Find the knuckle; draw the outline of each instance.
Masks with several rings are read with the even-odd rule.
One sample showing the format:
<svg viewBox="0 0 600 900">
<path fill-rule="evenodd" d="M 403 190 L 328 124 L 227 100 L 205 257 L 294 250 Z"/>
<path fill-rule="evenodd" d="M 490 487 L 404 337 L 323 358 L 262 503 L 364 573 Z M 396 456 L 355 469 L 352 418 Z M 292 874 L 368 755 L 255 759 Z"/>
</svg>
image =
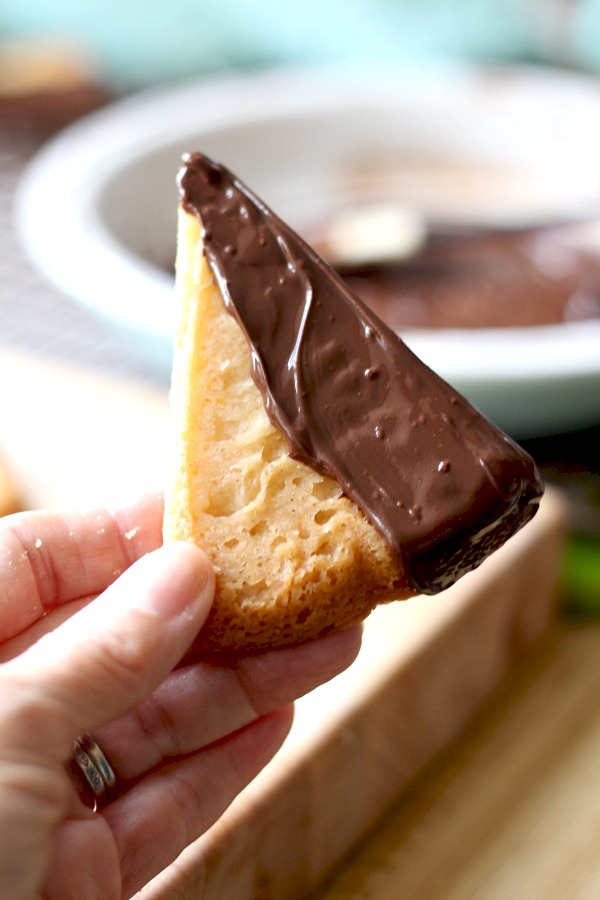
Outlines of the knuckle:
<svg viewBox="0 0 600 900">
<path fill-rule="evenodd" d="M 260 670 L 260 662 L 251 660 L 249 662 L 240 661 L 234 670 L 240 695 L 251 717 L 256 718 L 274 709 L 273 697 L 264 696 L 262 672 Z M 274 690 L 271 681 L 266 681 L 270 686 L 270 690 Z"/>
<path fill-rule="evenodd" d="M 135 715 L 138 726 L 145 739 L 153 746 L 159 762 L 169 757 L 178 756 L 185 752 L 178 731 L 176 722 L 168 707 L 162 703 L 156 696 L 152 695 L 135 710 Z"/>
<path fill-rule="evenodd" d="M 59 753 L 65 740 L 61 729 L 56 727 L 61 711 L 60 704 L 48 689 L 48 685 L 34 680 L 17 672 L 12 671 L 8 664 L 0 677 L 0 717 L 2 721 L 2 728 L 0 732 L 0 754 L 4 757 L 5 752 L 17 751 L 25 757 L 31 748 L 31 734 L 36 734 L 36 746 L 45 746 L 50 757 L 55 749 Z"/>
<path fill-rule="evenodd" d="M 111 684 L 121 691 L 130 691 L 139 684 L 149 663 L 143 652 L 142 642 L 132 636 L 125 639 L 122 635 L 116 636 L 107 632 L 92 638 L 95 646 L 93 665 L 99 670 L 98 674 L 107 684 Z"/>
</svg>

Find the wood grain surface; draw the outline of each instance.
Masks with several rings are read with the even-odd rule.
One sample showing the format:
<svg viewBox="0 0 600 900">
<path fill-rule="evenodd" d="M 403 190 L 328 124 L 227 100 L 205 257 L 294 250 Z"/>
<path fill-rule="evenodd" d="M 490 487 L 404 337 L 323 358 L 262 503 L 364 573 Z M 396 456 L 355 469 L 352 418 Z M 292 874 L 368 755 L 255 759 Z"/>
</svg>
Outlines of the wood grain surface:
<svg viewBox="0 0 600 900">
<path fill-rule="evenodd" d="M 413 787 L 337 872 L 318 895 L 318 900 L 544 900 L 596 900 L 600 895 L 600 702 L 600 623 L 561 620 L 531 659 L 515 671 L 499 693 L 444 756 Z"/>
</svg>

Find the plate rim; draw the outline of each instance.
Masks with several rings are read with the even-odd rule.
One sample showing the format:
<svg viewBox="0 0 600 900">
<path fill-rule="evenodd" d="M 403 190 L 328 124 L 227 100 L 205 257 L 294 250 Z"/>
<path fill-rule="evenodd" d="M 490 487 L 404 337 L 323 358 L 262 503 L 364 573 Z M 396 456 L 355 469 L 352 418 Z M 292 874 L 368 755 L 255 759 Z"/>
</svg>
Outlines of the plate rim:
<svg viewBox="0 0 600 900">
<path fill-rule="evenodd" d="M 326 104 L 335 96 L 347 96 L 349 76 L 355 84 L 353 74 L 336 67 L 297 66 L 243 74 L 231 73 L 143 90 L 88 115 L 49 140 L 29 163 L 17 188 L 14 207 L 17 232 L 27 254 L 44 276 L 64 293 L 98 313 L 109 316 L 134 329 L 139 329 L 155 342 L 171 341 L 173 330 L 173 307 L 163 302 L 172 293 L 172 278 L 119 243 L 104 227 L 97 213 L 97 199 L 107 178 L 122 164 L 124 152 L 129 158 L 143 146 L 145 154 L 164 143 L 165 119 L 175 124 L 194 99 L 195 117 L 204 116 L 205 128 L 234 124 L 244 117 L 250 121 L 268 104 L 271 114 Z M 538 334 L 554 339 L 556 347 L 571 334 L 578 345 L 576 354 L 555 353 L 544 367 L 541 360 L 524 365 L 513 359 L 502 362 L 498 345 L 499 330 L 478 329 L 477 344 L 494 347 L 493 361 L 488 358 L 486 370 L 478 372 L 464 366 L 459 354 L 468 342 L 473 347 L 473 334 L 451 329 L 440 333 L 408 331 L 402 337 L 430 363 L 448 341 L 456 347 L 456 365 L 440 366 L 440 374 L 463 385 L 478 382 L 490 385 L 499 380 L 515 383 L 563 376 L 600 379 L 600 319 L 566 326 L 543 326 L 539 329 L 502 329 L 501 343 L 512 340 L 518 345 Z M 555 83 L 590 93 L 600 109 L 600 92 L 586 76 L 529 66 L 478 66 L 446 64 L 426 68 L 426 78 L 433 84 L 445 83 L 460 91 L 492 73 L 517 85 L 524 80 L 550 90 Z M 424 76 L 422 67 L 393 67 L 394 77 L 404 84 Z M 81 267 L 95 265 L 96 289 L 81 292 Z M 48 239 L 50 212 L 57 236 L 69 234 L 76 247 Z M 367 93 L 382 75 L 377 71 L 362 87 Z M 199 129 L 197 120 L 191 128 L 186 122 L 179 134 Z M 144 296 L 143 306 L 133 300 L 141 291 Z M 93 188 L 88 188 L 92 171 L 97 179 Z M 119 285 L 119 291 L 110 292 L 110 283 Z M 215 100 L 228 100 L 223 109 Z M 123 296 L 129 297 L 132 305 L 123 304 Z M 79 266 L 68 265 L 74 255 Z M 393 81 L 387 81 L 386 90 L 393 88 Z"/>
</svg>

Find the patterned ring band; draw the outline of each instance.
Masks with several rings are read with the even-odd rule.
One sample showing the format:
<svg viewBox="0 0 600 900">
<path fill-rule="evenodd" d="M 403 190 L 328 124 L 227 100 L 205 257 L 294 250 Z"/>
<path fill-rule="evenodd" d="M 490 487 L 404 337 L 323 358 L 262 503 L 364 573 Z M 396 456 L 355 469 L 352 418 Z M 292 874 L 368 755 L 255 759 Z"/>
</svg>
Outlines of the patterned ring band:
<svg viewBox="0 0 600 900">
<path fill-rule="evenodd" d="M 70 769 L 80 787 L 87 788 L 93 796 L 92 808 L 96 809 L 102 804 L 106 803 L 116 787 L 116 776 L 106 757 L 100 747 L 88 733 L 77 739 L 74 743 Z"/>
<path fill-rule="evenodd" d="M 109 794 L 113 791 L 116 785 L 116 776 L 101 748 L 88 733 L 78 739 L 77 744 L 85 751 L 96 767 L 99 772 Z"/>
</svg>

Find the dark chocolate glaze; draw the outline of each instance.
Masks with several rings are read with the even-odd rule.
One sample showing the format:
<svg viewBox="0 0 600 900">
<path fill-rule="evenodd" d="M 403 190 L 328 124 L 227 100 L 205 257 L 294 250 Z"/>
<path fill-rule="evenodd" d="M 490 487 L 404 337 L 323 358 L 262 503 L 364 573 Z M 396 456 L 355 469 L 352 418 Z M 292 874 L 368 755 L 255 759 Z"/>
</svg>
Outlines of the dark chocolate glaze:
<svg viewBox="0 0 600 900">
<path fill-rule="evenodd" d="M 403 342 L 364 305 L 322 259 L 228 170 L 197 153 L 186 157 L 179 177 L 183 208 L 201 219 L 205 255 L 227 306 L 245 334 L 251 348 L 253 376 L 263 396 L 268 416 L 288 438 L 291 454 L 336 479 L 399 556 L 408 581 L 417 592 L 437 593 L 477 566 L 536 513 L 543 488 L 533 460 L 416 357 Z"/>
</svg>

